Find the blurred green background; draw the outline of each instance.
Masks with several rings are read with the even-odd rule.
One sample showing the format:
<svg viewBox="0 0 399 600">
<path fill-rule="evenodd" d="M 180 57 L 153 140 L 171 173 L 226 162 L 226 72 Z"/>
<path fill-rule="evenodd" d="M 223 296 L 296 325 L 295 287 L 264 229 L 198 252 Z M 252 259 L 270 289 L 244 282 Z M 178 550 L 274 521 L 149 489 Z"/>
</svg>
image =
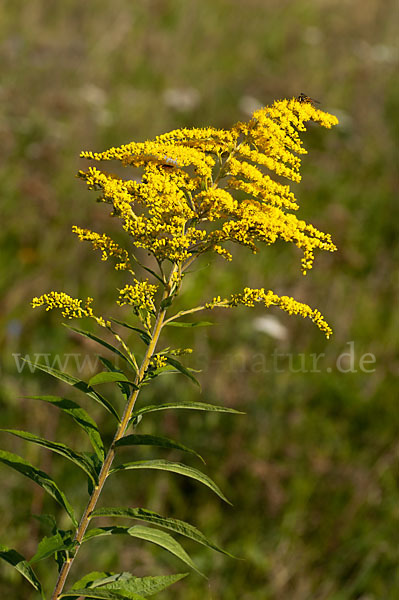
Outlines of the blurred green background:
<svg viewBox="0 0 399 600">
<path fill-rule="evenodd" d="M 62 2 L 3 0 L 0 13 L 0 162 L 2 227 L 0 233 L 1 404 L 2 426 L 27 429 L 86 450 L 84 437 L 51 407 L 21 397 L 34 393 L 72 394 L 43 374 L 19 371 L 14 354 L 95 354 L 99 348 L 62 328 L 60 315 L 29 309 L 31 297 L 54 288 L 77 296 L 94 295 L 98 307 L 107 313 L 124 278 L 71 234 L 72 224 L 108 232 L 117 226 L 74 174 L 83 164 L 78 157 L 81 149 L 101 150 L 134 140 L 143 140 L 179 126 L 228 126 L 249 116 L 258 106 L 303 92 L 321 101 L 321 107 L 339 116 L 340 125 L 330 132 L 312 126 L 304 139 L 310 154 L 304 158 L 302 184 L 293 186 L 304 218 L 332 234 L 340 251 L 330 256 L 317 255 L 314 269 L 304 278 L 300 272 L 300 254 L 282 242 L 255 255 L 239 250 L 232 265 L 220 260 L 205 263 L 185 285 L 182 307 L 249 286 L 263 286 L 318 307 L 335 330 L 330 342 L 309 322 L 279 312 L 245 308 L 210 314 L 217 325 L 184 333 L 184 344 L 197 350 L 187 363 L 201 369 L 202 395 L 178 378 L 159 378 L 142 396 L 146 402 L 180 398 L 224 404 L 247 412 L 245 416 L 161 413 L 143 424 L 142 431 L 168 434 L 197 449 L 207 460 L 206 472 L 222 487 L 235 506 L 225 506 L 204 489 L 177 476 L 122 473 L 107 485 L 101 505 L 143 506 L 191 522 L 244 561 L 234 561 L 181 539 L 209 580 L 194 574 L 159 597 L 183 600 L 373 600 L 398 598 L 398 490 L 394 472 L 398 446 L 398 236 L 397 171 L 399 88 L 396 78 L 398 7 L 394 0 L 301 0 L 193 1 L 173 0 Z M 57 510 L 34 484 L 1 466 L 1 541 L 30 557 L 45 529 L 30 515 Z M 111 539 L 83 547 L 74 576 L 96 569 L 129 570 L 138 575 L 185 571 L 176 559 L 142 541 Z M 63 461 L 2 433 L 1 445 L 48 469 L 76 504 L 84 503 L 84 479 Z M 0 565 L 0 596 L 33 599 L 30 587 L 4 563 Z M 124 450 L 126 461 L 149 455 L 182 460 L 180 453 L 149 452 Z M 100 410 L 93 411 L 110 441 L 113 427 Z M 36 568 L 48 585 L 56 569 L 40 562 Z M 377 361 L 361 369 L 361 357 L 371 352 Z M 180 330 L 171 329 L 167 343 L 178 344 Z M 322 354 L 317 372 L 311 372 L 314 353 Z M 83 376 L 94 373 L 87 364 Z"/>
</svg>

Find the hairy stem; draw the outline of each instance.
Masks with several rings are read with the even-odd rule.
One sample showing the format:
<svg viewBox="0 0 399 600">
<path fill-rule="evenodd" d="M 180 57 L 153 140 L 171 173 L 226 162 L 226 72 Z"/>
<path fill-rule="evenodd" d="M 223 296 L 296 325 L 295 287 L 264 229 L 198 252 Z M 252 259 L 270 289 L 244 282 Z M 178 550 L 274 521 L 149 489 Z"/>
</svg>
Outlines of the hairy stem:
<svg viewBox="0 0 399 600">
<path fill-rule="evenodd" d="M 67 577 L 78 552 L 81 543 L 90 521 L 90 518 L 100 496 L 114 459 L 115 455 L 115 445 L 118 440 L 124 436 L 134 409 L 135 404 L 140 391 L 140 386 L 132 392 L 132 393 L 127 403 L 120 423 L 119 424 L 109 450 L 106 456 L 100 472 L 98 482 L 93 491 L 81 518 L 74 540 L 78 543 L 74 555 L 66 560 L 61 568 L 57 582 L 52 595 L 51 600 L 58 600 L 63 590 Z M 135 384 L 139 386 L 151 359 L 155 352 L 156 346 L 164 323 L 166 308 L 160 307 L 158 311 L 152 334 L 152 337 L 135 379 Z M 163 295 L 162 301 L 169 297 L 170 293 L 172 277 L 177 267 L 174 267 Z"/>
</svg>

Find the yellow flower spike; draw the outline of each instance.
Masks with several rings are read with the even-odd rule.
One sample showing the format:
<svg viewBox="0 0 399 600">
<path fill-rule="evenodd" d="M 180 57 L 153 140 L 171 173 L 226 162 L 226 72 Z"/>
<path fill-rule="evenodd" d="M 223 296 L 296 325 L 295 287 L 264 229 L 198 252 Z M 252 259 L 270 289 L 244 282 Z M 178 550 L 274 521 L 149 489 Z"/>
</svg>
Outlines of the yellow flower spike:
<svg viewBox="0 0 399 600">
<path fill-rule="evenodd" d="M 256 303 L 262 302 L 267 309 L 273 305 L 277 306 L 289 314 L 301 315 L 304 318 L 310 318 L 326 336 L 328 339 L 332 333 L 332 330 L 320 312 L 303 303 L 297 301 L 291 297 L 285 296 L 279 296 L 270 290 L 266 292 L 263 287 L 259 289 L 246 287 L 241 293 L 233 294 L 228 298 L 222 300 L 220 296 L 215 297 L 212 301 L 206 304 L 204 308 L 212 309 L 216 307 L 234 307 L 239 305 L 243 305 L 249 307 L 254 307 Z"/>
<path fill-rule="evenodd" d="M 52 291 L 47 294 L 44 294 L 39 297 L 34 297 L 30 305 L 34 308 L 45 306 L 47 311 L 54 309 L 61 309 L 63 317 L 70 319 L 74 318 L 91 317 L 95 319 L 101 325 L 105 326 L 104 318 L 94 315 L 91 305 L 93 298 L 88 297 L 84 302 L 83 307 L 82 304 L 83 300 L 79 299 L 75 299 L 63 292 L 58 292 Z"/>
<path fill-rule="evenodd" d="M 183 263 L 197 253 L 212 251 L 230 260 L 232 255 L 223 246 L 223 242 L 234 242 L 247 247 L 256 252 L 261 241 L 270 244 L 279 239 L 294 243 L 305 253 L 302 262 L 303 273 L 312 268 L 314 248 L 332 251 L 336 248 L 328 236 L 294 217 L 290 211 L 299 209 L 294 196 L 288 186 L 274 180 L 265 170 L 295 182 L 300 182 L 300 155 L 306 153 L 299 135 L 308 120 L 315 121 L 326 127 L 336 124 L 337 118 L 317 109 L 310 103 L 293 98 L 274 102 L 271 106 L 257 110 L 248 124 L 238 123 L 229 131 L 212 128 L 178 129 L 159 136 L 153 141 L 128 144 L 99 153 L 85 152 L 81 155 L 98 161 L 117 160 L 128 167 L 145 167 L 141 180 L 124 180 L 93 167 L 80 174 L 90 188 L 101 190 L 102 200 L 113 205 L 113 214 L 123 220 L 123 227 L 131 237 L 134 246 L 146 249 L 161 263 L 165 260 L 177 263 Z"/>
<path fill-rule="evenodd" d="M 97 165 L 78 173 L 91 189 L 99 191 L 101 200 L 112 206 L 112 215 L 122 220 L 122 227 L 129 234 L 133 246 L 144 249 L 154 256 L 159 265 L 167 260 L 178 266 L 172 284 L 179 286 L 184 269 L 201 253 L 212 252 L 230 261 L 233 255 L 225 247 L 226 243 L 236 243 L 257 252 L 262 242 L 268 245 L 280 240 L 295 244 L 302 252 L 301 268 L 304 274 L 312 268 L 316 249 L 332 252 L 336 250 L 330 236 L 295 216 L 298 205 L 289 185 L 273 179 L 274 175 L 296 182 L 300 181 L 301 155 L 307 154 L 300 136 L 310 120 L 328 129 L 339 122 L 337 118 L 316 108 L 311 101 L 300 97 L 280 100 L 256 111 L 248 123 L 237 123 L 229 130 L 212 128 L 182 128 L 157 136 L 153 141 L 133 142 L 98 153 L 82 152 L 81 156 L 96 161 Z M 129 269 L 128 254 L 107 236 L 75 227 L 74 232 L 102 251 L 102 260 L 112 256 L 118 258 L 116 269 Z M 155 290 L 150 290 L 148 282 L 135 281 L 133 285 L 128 285 L 120 292 L 118 303 L 153 310 Z M 116 160 L 129 169 L 142 168 L 142 176 L 123 179 L 98 167 L 98 162 Z M 308 308 L 306 314 L 324 328 L 322 316 Z M 295 306 L 280 299 L 278 305 L 286 308 Z"/>
<path fill-rule="evenodd" d="M 122 248 L 108 236 L 104 234 L 101 235 L 95 232 L 75 226 L 73 226 L 72 231 L 77 234 L 80 240 L 82 241 L 86 240 L 91 242 L 93 246 L 93 249 L 100 249 L 102 253 L 101 261 L 105 261 L 110 257 L 116 257 L 120 259 L 116 264 L 115 269 L 120 270 L 131 270 L 128 252 Z"/>
</svg>

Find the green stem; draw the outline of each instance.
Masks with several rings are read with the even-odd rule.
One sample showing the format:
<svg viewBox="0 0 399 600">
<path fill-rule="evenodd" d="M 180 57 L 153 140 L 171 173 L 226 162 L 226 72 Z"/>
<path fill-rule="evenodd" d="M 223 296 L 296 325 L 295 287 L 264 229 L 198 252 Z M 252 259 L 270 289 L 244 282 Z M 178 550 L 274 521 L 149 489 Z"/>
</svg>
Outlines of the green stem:
<svg viewBox="0 0 399 600">
<path fill-rule="evenodd" d="M 202 305 L 192 309 L 184 310 L 178 312 L 174 315 L 164 321 L 163 325 L 166 325 L 171 322 L 174 321 L 183 316 L 204 310 L 210 307 Z M 220 302 L 214 303 L 211 308 L 229 308 L 232 306 L 227 299 Z"/>
<path fill-rule="evenodd" d="M 68 575 L 77 554 L 90 520 L 91 515 L 96 505 L 110 471 L 115 455 L 115 445 L 118 440 L 124 436 L 134 409 L 136 401 L 140 391 L 139 387 L 132 392 L 128 401 L 109 450 L 106 456 L 100 472 L 98 482 L 93 491 L 81 518 L 75 537 L 77 545 L 74 556 L 68 558 L 64 563 L 60 571 L 58 579 L 52 595 L 51 600 L 58 600 L 63 590 Z M 142 380 L 151 359 L 155 352 L 156 347 L 165 319 L 166 308 L 163 309 L 159 308 L 152 334 L 151 340 L 135 379 L 135 383 L 138 387 Z M 176 265 L 173 269 L 163 295 L 162 300 L 168 298 L 170 293 L 172 277 L 176 269 Z"/>
<path fill-rule="evenodd" d="M 164 325 L 165 325 L 185 315 L 194 313 L 205 309 L 207 307 L 203 306 L 200 306 L 195 308 L 187 310 L 180 311 L 171 317 L 164 321 Z"/>
</svg>

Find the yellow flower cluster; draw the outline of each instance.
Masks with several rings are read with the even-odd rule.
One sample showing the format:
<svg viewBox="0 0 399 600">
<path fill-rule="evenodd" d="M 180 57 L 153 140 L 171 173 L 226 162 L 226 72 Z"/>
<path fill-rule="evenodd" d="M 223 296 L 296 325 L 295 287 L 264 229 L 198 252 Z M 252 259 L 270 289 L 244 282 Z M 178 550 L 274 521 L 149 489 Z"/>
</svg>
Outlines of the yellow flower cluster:
<svg viewBox="0 0 399 600">
<path fill-rule="evenodd" d="M 102 252 L 102 260 L 106 261 L 109 257 L 113 256 L 119 259 L 115 267 L 118 270 L 130 270 L 131 268 L 128 252 L 122 248 L 108 236 L 105 234 L 99 234 L 90 230 L 81 228 L 73 225 L 72 231 L 77 234 L 80 240 L 82 241 L 86 240 L 92 243 L 94 249 L 100 249 Z"/>
<path fill-rule="evenodd" d="M 151 359 L 149 363 L 148 368 L 151 370 L 161 368 L 167 365 L 167 360 L 165 356 L 161 354 L 155 354 Z"/>
<path fill-rule="evenodd" d="M 147 310 L 151 312 L 155 312 L 155 308 L 154 297 L 157 291 L 158 287 L 157 285 L 149 284 L 147 280 L 141 282 L 135 279 L 134 280 L 135 285 L 127 285 L 120 291 L 117 303 L 122 306 L 127 304 L 139 309 Z"/>
<path fill-rule="evenodd" d="M 191 354 L 193 351 L 193 349 L 189 348 L 180 348 L 178 349 L 171 350 L 167 353 L 170 355 L 175 356 L 179 356 L 187 354 Z"/>
<path fill-rule="evenodd" d="M 278 240 L 294 243 L 302 252 L 302 270 L 304 274 L 313 266 L 315 250 L 336 251 L 330 235 L 297 218 L 293 211 L 298 210 L 298 205 L 289 185 L 280 182 L 282 177 L 295 182 L 300 182 L 300 156 L 306 153 L 299 134 L 306 130 L 306 122 L 313 121 L 329 129 L 338 123 L 336 117 L 315 108 L 312 102 L 303 99 L 293 98 L 278 101 L 255 112 L 248 123 L 237 123 L 229 130 L 210 128 L 178 129 L 141 143 L 134 142 L 99 153 L 82 152 L 81 157 L 100 162 L 116 160 L 129 169 L 136 169 L 130 178 L 124 178 L 93 166 L 78 173 L 91 189 L 99 191 L 102 202 L 112 205 L 112 215 L 121 219 L 123 229 L 129 234 L 132 245 L 144 249 L 156 259 L 160 279 L 171 296 L 177 293 L 186 269 L 196 257 L 206 252 L 212 252 L 232 261 L 231 245 L 235 243 L 257 252 L 259 243 L 272 244 Z M 216 298 L 207 307 L 244 305 L 253 306 L 255 302 L 262 302 L 267 306 L 276 305 L 289 313 L 311 318 L 329 337 L 331 330 L 319 312 L 286 296 L 280 297 L 269 290 L 245 288 L 244 292 L 227 299 Z M 120 291 L 117 302 L 121 306 L 128 304 L 150 332 L 152 316 L 156 313 L 155 295 L 159 286 L 135 279 Z M 94 249 L 102 250 L 102 261 L 114 256 L 117 260 L 116 269 L 131 271 L 128 253 L 108 236 L 75 226 L 73 230 L 81 240 L 91 241 Z M 67 318 L 89 316 L 106 326 L 103 319 L 94 315 L 88 298 L 85 304 L 64 294 L 52 293 L 33 299 L 33 306 L 59 307 Z M 173 264 L 172 269 L 162 266 L 166 260 Z"/>
<path fill-rule="evenodd" d="M 301 161 L 298 154 L 307 154 L 298 133 L 306 130 L 305 122 L 314 121 L 327 128 L 338 124 L 338 120 L 335 116 L 315 108 L 312 102 L 303 102 L 296 98 L 275 101 L 272 106 L 262 108 L 256 111 L 248 124 L 238 123 L 232 130 L 245 136 L 245 142 L 241 145 L 239 154 L 243 157 L 266 167 L 277 174 L 297 182 L 300 181 L 299 169 Z"/>
<path fill-rule="evenodd" d="M 62 310 L 63 317 L 70 319 L 75 318 L 90 317 L 95 319 L 100 326 L 107 326 L 103 318 L 104 317 L 97 317 L 93 312 L 91 305 L 94 299 L 89 297 L 84 301 L 84 305 L 82 307 L 82 300 L 73 298 L 65 293 L 52 291 L 46 294 L 33 298 L 32 303 L 33 308 L 45 306 L 47 311 L 58 308 Z"/>
<path fill-rule="evenodd" d="M 304 273 L 312 267 L 315 249 L 332 251 L 336 249 L 329 236 L 295 217 L 291 212 L 299 207 L 288 185 L 272 180 L 270 172 L 296 182 L 300 181 L 300 155 L 307 153 L 298 134 L 306 129 L 305 123 L 312 120 L 327 128 L 338 123 L 336 117 L 315 108 L 312 103 L 293 99 L 275 101 L 272 106 L 257 110 L 248 123 L 238 123 L 229 130 L 220 130 L 213 128 L 179 129 L 159 136 L 153 141 L 128 144 L 99 153 L 83 152 L 82 157 L 98 161 L 119 160 L 124 166 L 144 168 L 141 178 L 123 179 L 93 167 L 79 173 L 91 189 L 101 190 L 101 201 L 112 204 L 114 215 L 122 218 L 124 229 L 130 234 L 134 245 L 145 248 L 161 262 L 167 259 L 175 263 L 182 263 L 195 255 L 212 251 L 230 260 L 231 254 L 224 244 L 231 242 L 246 246 L 256 253 L 259 241 L 271 244 L 280 239 L 293 243 L 303 251 L 302 269 Z"/>
<path fill-rule="evenodd" d="M 277 306 L 289 314 L 299 315 L 305 318 L 310 318 L 326 336 L 327 340 L 333 332 L 319 311 L 310 307 L 306 304 L 297 301 L 291 297 L 285 296 L 279 296 L 270 290 L 266 292 L 264 288 L 256 289 L 245 287 L 242 293 L 232 294 L 230 299 L 222 299 L 220 296 L 216 297 L 210 302 L 205 305 L 206 308 L 211 309 L 218 307 L 234 307 L 240 305 L 244 305 L 250 307 L 254 307 L 256 303 L 262 302 L 267 308 L 274 305 Z"/>
</svg>

